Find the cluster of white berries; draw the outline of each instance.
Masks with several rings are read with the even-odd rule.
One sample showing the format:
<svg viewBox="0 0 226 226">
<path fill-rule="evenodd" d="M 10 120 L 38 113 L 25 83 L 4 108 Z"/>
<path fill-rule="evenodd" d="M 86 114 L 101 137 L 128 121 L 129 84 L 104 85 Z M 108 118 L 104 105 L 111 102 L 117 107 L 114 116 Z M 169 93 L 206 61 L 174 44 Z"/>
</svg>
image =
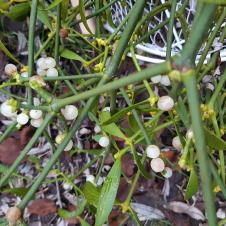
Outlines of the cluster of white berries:
<svg viewBox="0 0 226 226">
<path fill-rule="evenodd" d="M 172 169 L 168 167 L 165 167 L 165 164 L 163 160 L 159 157 L 160 155 L 160 150 L 158 146 L 154 145 L 149 145 L 146 149 L 147 156 L 152 159 L 150 164 L 153 171 L 157 173 L 159 173 L 161 172 L 164 177 L 167 178 L 171 177 L 172 175 Z"/>
<path fill-rule="evenodd" d="M 171 84 L 169 77 L 166 75 L 159 75 L 152 77 L 151 80 L 154 84 L 158 84 L 159 83 L 163 85 L 164 86 L 170 86 Z"/>
<path fill-rule="evenodd" d="M 47 58 L 42 57 L 38 59 L 36 63 L 37 69 L 36 71 L 39 76 L 56 77 L 58 76 L 58 72 L 56 68 L 55 69 L 56 65 L 56 62 L 54 58 L 50 57 L 45 57 Z"/>
</svg>

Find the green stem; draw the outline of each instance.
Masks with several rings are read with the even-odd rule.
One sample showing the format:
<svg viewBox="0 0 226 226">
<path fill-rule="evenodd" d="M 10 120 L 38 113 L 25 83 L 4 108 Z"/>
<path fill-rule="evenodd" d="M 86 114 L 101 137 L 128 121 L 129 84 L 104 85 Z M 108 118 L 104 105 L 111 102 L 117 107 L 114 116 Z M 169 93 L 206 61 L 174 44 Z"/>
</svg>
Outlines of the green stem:
<svg viewBox="0 0 226 226">
<path fill-rule="evenodd" d="M 56 24 L 57 22 L 55 37 L 55 44 L 54 57 L 56 61 L 56 62 L 58 66 L 59 60 L 59 48 L 60 38 L 59 34 L 61 26 L 61 3 L 57 5 L 57 20 Z"/>
<path fill-rule="evenodd" d="M 215 206 L 213 197 L 212 182 L 210 174 L 208 167 L 208 157 L 204 132 L 201 118 L 199 98 L 197 88 L 196 77 L 195 79 L 196 73 L 192 70 L 188 70 L 190 71 L 185 72 L 182 76 L 183 81 L 186 88 L 191 117 L 193 133 L 194 133 L 195 145 L 197 152 L 197 156 L 199 164 L 200 170 L 200 174 L 202 185 L 203 194 L 205 202 L 205 207 L 207 212 L 207 216 L 209 225 L 217 225 L 216 218 Z"/>
<path fill-rule="evenodd" d="M 28 46 L 28 77 L 30 77 L 33 75 L 34 63 L 34 44 L 35 30 L 37 14 L 37 10 L 38 0 L 32 0 L 31 9 L 30 17 L 29 28 Z M 28 97 L 28 103 L 31 103 L 32 101 L 32 90 L 29 86 L 27 89 Z"/>
<path fill-rule="evenodd" d="M 95 32 L 97 33 L 95 34 L 97 38 L 100 37 L 100 28 L 101 22 L 100 17 L 97 13 L 95 20 L 96 20 L 96 31 Z M 95 12 L 99 10 L 100 8 L 100 0 L 95 0 Z"/>
<path fill-rule="evenodd" d="M 172 0 L 171 10 L 170 15 L 170 19 L 168 28 L 167 37 L 167 45 L 166 56 L 166 60 L 170 60 L 171 54 L 171 49 L 173 38 L 173 33 L 174 21 L 176 10 L 177 0 Z"/>
<path fill-rule="evenodd" d="M 12 122 L 7 128 L 4 132 L 5 133 L 1 134 L 0 139 L 0 143 L 1 143 L 10 135 L 12 131 L 16 128 L 17 122 L 15 121 L 16 122 Z"/>
<path fill-rule="evenodd" d="M 5 175 L 0 179 L 0 187 L 2 187 L 6 182 L 11 175 L 13 173 L 14 173 L 17 168 L 26 155 L 35 143 L 42 133 L 50 121 L 53 117 L 53 113 L 48 115 L 47 115 L 42 124 L 36 131 L 32 138 L 31 139 L 25 147 L 20 153 L 20 154 L 14 162 L 7 171 Z"/>
<path fill-rule="evenodd" d="M 74 103 L 79 101 L 82 100 L 88 99 L 90 97 L 94 96 L 113 90 L 123 87 L 127 85 L 142 81 L 142 80 L 151 78 L 152 77 L 159 74 L 167 74 L 171 69 L 171 65 L 167 62 L 163 62 L 165 63 L 158 64 L 153 66 L 153 67 L 145 69 L 139 72 L 133 74 L 126 77 L 121 78 L 112 82 L 105 84 L 106 85 L 101 84 L 101 87 L 94 88 L 84 93 L 78 94 L 77 96 L 73 96 L 58 100 L 53 101 L 52 108 L 53 109 L 57 111 L 58 110 L 66 105 Z M 105 75 L 103 76 L 106 81 L 108 77 Z M 112 67 L 112 72 L 115 72 Z M 108 67 L 111 68 L 111 66 Z"/>
</svg>

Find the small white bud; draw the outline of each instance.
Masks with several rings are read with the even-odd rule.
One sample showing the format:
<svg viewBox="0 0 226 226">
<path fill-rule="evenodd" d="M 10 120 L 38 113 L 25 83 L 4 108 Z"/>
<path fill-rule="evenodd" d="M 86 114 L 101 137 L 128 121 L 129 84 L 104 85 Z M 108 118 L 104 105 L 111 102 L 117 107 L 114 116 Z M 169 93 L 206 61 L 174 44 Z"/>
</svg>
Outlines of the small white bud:
<svg viewBox="0 0 226 226">
<path fill-rule="evenodd" d="M 19 219 L 20 219 L 22 214 L 20 209 L 17 207 L 16 206 L 9 208 L 9 209 L 6 214 L 6 218 L 8 221 L 10 226 L 11 225 L 15 225 Z"/>
<path fill-rule="evenodd" d="M 18 124 L 23 125 L 28 124 L 26 123 L 30 120 L 29 119 L 28 115 L 24 113 L 21 113 L 17 115 L 17 120 Z"/>
<path fill-rule="evenodd" d="M 97 125 L 95 125 L 94 130 L 95 133 L 100 133 L 101 132 L 101 128 Z"/>
<path fill-rule="evenodd" d="M 36 63 L 38 69 L 39 68 L 43 70 L 47 69 L 47 67 L 46 63 L 45 58 L 42 57 L 38 59 Z"/>
<path fill-rule="evenodd" d="M 17 67 L 13 64 L 6 64 L 6 65 L 4 69 L 5 73 L 9 76 L 10 76 L 17 72 Z"/>
<path fill-rule="evenodd" d="M 45 60 L 46 67 L 49 68 L 54 68 L 56 66 L 56 62 L 54 58 L 51 57 L 47 57 Z"/>
<path fill-rule="evenodd" d="M 207 83 L 206 86 L 206 88 L 212 91 L 214 91 L 215 88 L 213 84 L 211 83 Z"/>
<path fill-rule="evenodd" d="M 225 219 L 226 217 L 226 212 L 224 211 L 222 210 L 224 209 L 219 208 L 217 211 L 216 216 L 217 214 L 217 218 L 221 219 Z"/>
<path fill-rule="evenodd" d="M 66 134 L 64 133 L 60 133 L 62 134 L 58 134 L 55 139 L 55 141 L 57 144 L 61 144 L 62 143 L 64 139 Z"/>
<path fill-rule="evenodd" d="M 86 180 L 87 182 L 91 182 L 91 183 L 95 184 L 95 177 L 92 175 L 86 175 Z"/>
<path fill-rule="evenodd" d="M 43 118 L 38 118 L 40 119 L 33 119 L 30 121 L 32 126 L 36 128 L 40 127 L 41 126 L 43 122 Z"/>
<path fill-rule="evenodd" d="M 73 142 L 74 141 L 70 140 L 64 150 L 65 151 L 70 151 L 73 147 Z"/>
<path fill-rule="evenodd" d="M 172 141 L 172 145 L 176 150 L 181 151 L 183 147 L 180 140 L 179 136 L 175 136 L 177 137 L 174 137 Z"/>
<path fill-rule="evenodd" d="M 146 152 L 148 157 L 153 159 L 154 158 L 158 158 L 160 154 L 160 150 L 158 146 L 154 145 L 149 145 L 148 147 L 147 145 Z"/>
<path fill-rule="evenodd" d="M 46 71 L 46 70 L 39 68 L 38 67 L 36 71 L 39 76 L 45 76 L 47 72 Z"/>
<path fill-rule="evenodd" d="M 164 177 L 166 178 L 170 178 L 171 177 L 173 173 L 171 168 L 167 167 L 165 167 L 163 174 Z"/>
<path fill-rule="evenodd" d="M 46 73 L 46 76 L 49 77 L 57 77 L 58 76 L 58 72 L 57 69 L 53 68 L 49 68 Z"/>
<path fill-rule="evenodd" d="M 104 178 L 103 177 L 99 177 L 98 181 L 97 182 L 98 187 L 99 186 L 103 184 L 104 180 Z"/>
<path fill-rule="evenodd" d="M 72 187 L 69 183 L 65 182 L 63 184 L 63 189 L 66 190 L 71 190 L 72 188 Z"/>
<path fill-rule="evenodd" d="M 188 139 L 192 139 L 193 137 L 193 133 L 192 129 L 188 129 L 187 133 L 186 134 L 186 138 Z"/>
<path fill-rule="evenodd" d="M 160 172 L 161 172 L 165 169 L 165 165 L 164 161 L 160 158 L 154 158 L 156 159 L 152 159 L 150 164 L 153 171 L 157 173 Z"/>
<path fill-rule="evenodd" d="M 103 136 L 103 138 L 102 136 L 99 140 L 99 145 L 102 147 L 107 147 L 110 143 L 110 141 L 108 137 Z"/>
<path fill-rule="evenodd" d="M 151 77 L 151 79 L 152 83 L 156 84 L 160 82 L 162 77 L 161 75 L 156 75 L 158 76 Z"/>
<path fill-rule="evenodd" d="M 32 119 L 38 119 L 42 117 L 42 111 L 40 110 L 36 110 L 32 109 L 34 110 L 30 110 L 29 114 Z"/>
<path fill-rule="evenodd" d="M 110 107 L 105 107 L 105 109 L 104 107 L 102 111 L 105 112 L 109 111 L 110 113 Z"/>
<path fill-rule="evenodd" d="M 21 77 L 27 78 L 28 76 L 28 72 L 23 72 L 19 75 L 21 75 Z"/>
<path fill-rule="evenodd" d="M 174 104 L 174 100 L 169 96 L 163 96 L 159 98 L 157 105 L 160 110 L 165 111 L 169 111 L 173 108 Z"/>
<path fill-rule="evenodd" d="M 169 77 L 166 75 L 165 75 L 161 77 L 161 79 L 160 83 L 165 86 L 170 86 L 171 84 Z"/>
<path fill-rule="evenodd" d="M 5 117 L 9 117 L 9 118 L 17 116 L 16 115 L 16 113 L 13 108 L 8 102 L 9 101 L 6 101 L 2 103 L 1 106 L 1 114 L 5 116 Z"/>
<path fill-rule="evenodd" d="M 39 106 L 41 103 L 39 99 L 40 98 L 35 97 L 34 96 L 33 101 L 34 106 Z"/>
<path fill-rule="evenodd" d="M 73 105 L 68 105 L 66 106 L 64 107 L 66 108 L 61 109 L 61 113 L 62 113 L 66 120 L 75 120 L 73 119 L 77 118 L 78 114 L 78 109 Z"/>
</svg>

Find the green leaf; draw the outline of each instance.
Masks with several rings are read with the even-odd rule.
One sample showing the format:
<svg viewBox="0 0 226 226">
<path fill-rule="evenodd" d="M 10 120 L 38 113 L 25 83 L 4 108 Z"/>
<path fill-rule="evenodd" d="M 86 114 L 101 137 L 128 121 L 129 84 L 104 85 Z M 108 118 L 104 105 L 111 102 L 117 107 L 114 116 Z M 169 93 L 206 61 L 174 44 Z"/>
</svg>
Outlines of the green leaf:
<svg viewBox="0 0 226 226">
<path fill-rule="evenodd" d="M 6 166 L 2 164 L 0 164 L 0 173 L 6 173 L 7 172 L 9 168 Z"/>
<path fill-rule="evenodd" d="M 101 125 L 102 130 L 109 134 L 110 135 L 111 135 L 124 139 L 126 139 L 125 135 L 122 132 L 119 128 L 115 123 L 110 123 L 110 124 L 102 126 Z M 111 118 L 110 112 L 108 111 L 102 111 L 100 114 L 100 121 L 101 123 L 106 121 Z"/>
<path fill-rule="evenodd" d="M 130 106 L 123 109 L 112 116 L 106 121 L 103 122 L 102 125 L 106 125 L 111 123 L 114 122 L 119 121 L 117 120 L 122 119 L 123 116 L 127 113 L 134 109 L 135 109 L 139 106 L 145 102 L 139 102 L 141 103 L 134 104 Z"/>
<path fill-rule="evenodd" d="M 97 210 L 95 226 L 100 226 L 104 224 L 107 220 L 110 213 L 113 207 L 117 192 L 120 180 L 121 172 L 121 160 L 119 159 L 117 159 L 106 178 L 106 179 L 102 188 L 98 203 Z"/>
<path fill-rule="evenodd" d="M 3 10 L 8 10 L 8 9 L 11 4 L 8 0 L 8 2 L 3 1 L 5 0 L 0 0 L 0 9 Z"/>
<path fill-rule="evenodd" d="M 187 185 L 185 195 L 185 199 L 189 199 L 197 192 L 198 188 L 198 178 L 194 169 L 195 168 L 192 168 L 190 174 L 189 180 Z"/>
<path fill-rule="evenodd" d="M 40 10 L 52 10 L 50 9 L 54 8 L 64 0 L 55 0 L 46 8 Z"/>
<path fill-rule="evenodd" d="M 189 115 L 187 111 L 186 107 L 181 97 L 179 97 L 178 100 L 176 107 L 175 106 L 177 113 L 178 113 L 180 118 L 184 125 L 188 128 L 190 127 L 190 120 Z"/>
<path fill-rule="evenodd" d="M 63 0 L 61 4 L 62 5 L 61 8 L 61 17 L 64 22 L 67 16 L 69 8 L 70 10 L 69 4 L 69 0 Z"/>
<path fill-rule="evenodd" d="M 7 56 L 16 63 L 18 64 L 22 64 L 19 62 L 20 61 L 16 59 L 6 47 L 2 42 L 0 39 L 0 49 L 3 53 L 4 52 L 5 55 Z"/>
<path fill-rule="evenodd" d="M 92 34 L 92 33 L 87 23 L 87 22 L 85 14 L 85 8 L 84 1 L 83 0 L 79 0 L 79 11 L 81 19 L 81 20 L 83 23 L 85 27 L 90 34 Z"/>
<path fill-rule="evenodd" d="M 101 190 L 101 189 L 95 186 L 91 183 L 90 182 L 86 182 L 83 188 L 83 192 L 88 203 L 89 204 L 95 207 L 97 207 L 98 201 L 100 196 Z"/>
<path fill-rule="evenodd" d="M 136 164 L 138 168 L 138 169 L 144 177 L 148 179 L 152 178 L 152 177 L 145 169 L 141 161 L 140 160 L 138 155 L 134 147 L 135 146 L 131 146 L 132 153 Z"/>
<path fill-rule="evenodd" d="M 79 218 L 79 220 L 81 224 L 81 226 L 90 226 L 90 224 L 81 218 Z"/>
<path fill-rule="evenodd" d="M 226 5 L 226 1 L 224 0 L 201 0 L 202 2 L 215 4 L 219 4 Z"/>
<path fill-rule="evenodd" d="M 72 218 L 74 218 L 80 215 L 84 210 L 86 205 L 86 201 L 83 201 L 82 203 L 78 205 L 79 208 L 74 211 L 70 211 L 63 209 L 59 209 L 58 212 L 59 216 L 65 219 Z"/>
<path fill-rule="evenodd" d="M 226 142 L 220 138 L 218 137 L 207 129 L 208 128 L 204 128 L 205 134 L 207 145 L 211 148 L 219 150 L 226 150 Z"/>
<path fill-rule="evenodd" d="M 38 8 L 37 13 L 37 17 L 48 29 L 52 30 L 52 26 L 50 21 L 49 19 L 48 12 L 44 11 L 43 8 Z"/>
<path fill-rule="evenodd" d="M 62 57 L 67 59 L 79 61 L 83 63 L 87 62 L 84 60 L 84 59 L 74 52 L 68 49 L 63 49 L 60 54 L 61 56 Z"/>
<path fill-rule="evenodd" d="M 21 21 L 25 19 L 29 14 L 30 10 L 30 6 L 29 2 L 23 2 L 25 3 L 21 3 L 11 6 L 8 13 L 5 15 L 7 16 L 11 19 L 17 21 Z"/>
<path fill-rule="evenodd" d="M 5 193 L 9 193 L 14 194 L 18 196 L 23 197 L 25 196 L 29 189 L 27 188 L 19 187 L 17 188 L 5 189 L 1 192 Z"/>
</svg>

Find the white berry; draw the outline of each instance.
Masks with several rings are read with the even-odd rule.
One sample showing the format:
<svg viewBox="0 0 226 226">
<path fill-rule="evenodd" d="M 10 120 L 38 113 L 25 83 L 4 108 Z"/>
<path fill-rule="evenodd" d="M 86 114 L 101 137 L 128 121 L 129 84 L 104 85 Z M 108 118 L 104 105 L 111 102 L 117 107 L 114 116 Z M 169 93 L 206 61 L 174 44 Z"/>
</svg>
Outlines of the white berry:
<svg viewBox="0 0 226 226">
<path fill-rule="evenodd" d="M 152 83 L 156 84 L 160 82 L 162 77 L 161 75 L 156 75 L 158 76 L 151 77 L 151 79 Z"/>
<path fill-rule="evenodd" d="M 174 137 L 172 141 L 172 145 L 176 150 L 181 151 L 183 147 L 180 140 L 179 136 L 175 136 L 177 137 Z"/>
<path fill-rule="evenodd" d="M 65 182 L 64 181 L 63 186 L 64 190 L 71 190 L 72 188 L 72 187 L 69 183 Z"/>
<path fill-rule="evenodd" d="M 45 58 L 42 57 L 38 59 L 36 63 L 38 69 L 39 68 L 43 70 L 47 69 L 47 67 L 46 63 Z"/>
<path fill-rule="evenodd" d="M 101 130 L 100 126 L 96 125 L 95 124 L 94 131 L 96 133 L 100 133 L 101 131 Z"/>
<path fill-rule="evenodd" d="M 95 183 L 95 177 L 92 175 L 87 175 L 86 177 L 86 181 L 89 182 L 93 183 L 94 185 Z"/>
<path fill-rule="evenodd" d="M 70 151 L 73 147 L 73 142 L 74 141 L 70 140 L 67 145 L 64 149 L 64 151 Z"/>
<path fill-rule="evenodd" d="M 161 77 L 161 79 L 160 83 L 165 86 L 170 86 L 171 84 L 169 77 L 166 75 L 165 75 Z"/>
<path fill-rule="evenodd" d="M 163 96 L 159 98 L 157 105 L 160 110 L 165 111 L 169 111 L 173 108 L 174 104 L 174 100 L 169 96 Z"/>
<path fill-rule="evenodd" d="M 165 167 L 165 169 L 163 173 L 163 176 L 166 178 L 170 178 L 171 177 L 173 173 L 171 168 L 167 167 Z"/>
<path fill-rule="evenodd" d="M 160 153 L 160 150 L 158 146 L 154 145 L 149 145 L 146 149 L 147 156 L 150 158 L 155 158 L 159 157 Z"/>
<path fill-rule="evenodd" d="M 43 122 L 43 118 L 38 118 L 40 119 L 33 119 L 30 121 L 32 126 L 36 128 L 40 127 L 41 126 Z"/>
<path fill-rule="evenodd" d="M 217 214 L 217 218 L 221 219 L 225 219 L 226 217 L 226 212 L 224 211 L 222 210 L 224 209 L 219 208 L 217 211 L 216 216 Z"/>
<path fill-rule="evenodd" d="M 61 144 L 62 143 L 64 139 L 66 134 L 62 133 L 60 134 L 58 134 L 55 139 L 55 141 L 57 144 Z"/>
<path fill-rule="evenodd" d="M 9 117 L 10 118 L 15 116 L 16 114 L 16 112 L 14 111 L 12 106 L 6 101 L 2 103 L 1 108 L 1 114 L 5 116 L 5 117 Z"/>
<path fill-rule="evenodd" d="M 109 111 L 110 113 L 110 107 L 105 107 L 105 109 L 104 107 L 102 111 L 104 112 L 108 112 Z"/>
<path fill-rule="evenodd" d="M 54 58 L 51 57 L 47 57 L 45 60 L 46 67 L 49 68 L 54 68 L 56 66 L 56 62 Z"/>
<path fill-rule="evenodd" d="M 193 137 L 193 133 L 192 129 L 188 129 L 186 135 L 187 140 L 188 139 L 192 139 Z"/>
<path fill-rule="evenodd" d="M 157 173 L 160 172 L 161 172 L 165 169 L 165 165 L 164 161 L 160 158 L 154 158 L 156 159 L 152 159 L 150 164 L 153 171 Z"/>
<path fill-rule="evenodd" d="M 17 67 L 13 64 L 6 64 L 5 68 L 4 69 L 5 73 L 10 76 L 17 72 Z"/>
<path fill-rule="evenodd" d="M 46 73 L 46 76 L 49 77 L 57 77 L 58 76 L 58 72 L 57 69 L 53 68 L 49 68 Z"/>
<path fill-rule="evenodd" d="M 46 70 L 40 68 L 36 68 L 38 69 L 36 70 L 38 75 L 41 76 L 45 76 L 47 72 L 46 71 Z"/>
<path fill-rule="evenodd" d="M 32 119 L 38 119 L 42 117 L 42 111 L 40 110 L 36 110 L 32 109 L 34 110 L 30 110 L 29 114 Z"/>
<path fill-rule="evenodd" d="M 102 136 L 99 140 L 99 145 L 102 147 L 107 147 L 110 143 L 110 141 L 108 137 L 103 136 L 103 138 Z"/>
<path fill-rule="evenodd" d="M 17 121 L 20 125 L 24 125 L 28 123 L 27 122 L 29 121 L 29 119 L 28 115 L 24 113 L 21 113 L 17 115 Z"/>
<path fill-rule="evenodd" d="M 77 118 L 78 114 L 78 109 L 73 105 L 68 105 L 63 109 L 61 109 L 61 113 L 62 113 L 66 120 L 75 120 L 73 119 Z"/>
<path fill-rule="evenodd" d="M 19 75 L 21 75 L 21 77 L 27 78 L 28 76 L 28 72 L 23 72 Z"/>
</svg>

